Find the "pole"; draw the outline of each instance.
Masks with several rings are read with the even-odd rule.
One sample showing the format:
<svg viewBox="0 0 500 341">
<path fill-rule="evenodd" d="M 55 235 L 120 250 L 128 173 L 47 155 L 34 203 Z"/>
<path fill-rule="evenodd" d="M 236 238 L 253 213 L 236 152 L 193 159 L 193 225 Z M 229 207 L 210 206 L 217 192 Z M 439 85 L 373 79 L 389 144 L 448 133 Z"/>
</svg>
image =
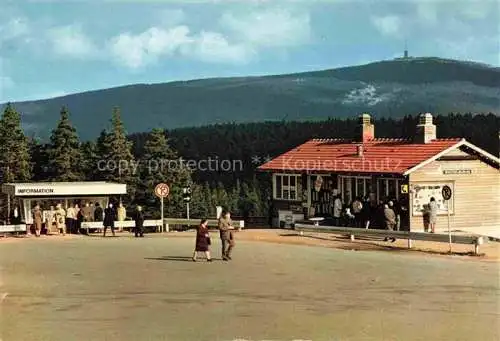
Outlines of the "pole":
<svg viewBox="0 0 500 341">
<path fill-rule="evenodd" d="M 7 223 L 9 226 L 10 222 L 11 208 L 11 198 L 9 193 L 7 196 Z M 17 213 L 20 214 L 20 212 Z"/>
<path fill-rule="evenodd" d="M 452 251 L 452 240 L 451 236 L 450 221 L 450 204 L 448 199 L 447 202 L 447 218 L 448 226 L 449 244 L 449 252 L 451 255 Z"/>
<path fill-rule="evenodd" d="M 164 230 L 164 199 L 162 195 L 161 200 L 161 231 L 159 232 L 163 232 Z"/>
<path fill-rule="evenodd" d="M 189 215 L 190 217 L 189 212 L 189 202 L 187 202 L 187 207 L 186 205 L 187 211 L 187 218 L 189 221 Z"/>
</svg>

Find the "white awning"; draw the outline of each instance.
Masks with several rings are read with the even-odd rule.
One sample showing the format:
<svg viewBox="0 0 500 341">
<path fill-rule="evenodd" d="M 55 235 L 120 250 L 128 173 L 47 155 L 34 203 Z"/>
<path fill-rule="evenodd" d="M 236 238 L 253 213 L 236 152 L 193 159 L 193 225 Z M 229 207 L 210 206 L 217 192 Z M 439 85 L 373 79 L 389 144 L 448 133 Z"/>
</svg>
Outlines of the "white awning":
<svg viewBox="0 0 500 341">
<path fill-rule="evenodd" d="M 126 184 L 113 183 L 107 182 L 39 182 L 35 183 L 8 183 L 2 185 L 2 191 L 3 193 L 21 197 L 60 197 L 69 196 L 73 197 L 78 196 L 99 196 L 122 195 L 126 194 Z"/>
</svg>

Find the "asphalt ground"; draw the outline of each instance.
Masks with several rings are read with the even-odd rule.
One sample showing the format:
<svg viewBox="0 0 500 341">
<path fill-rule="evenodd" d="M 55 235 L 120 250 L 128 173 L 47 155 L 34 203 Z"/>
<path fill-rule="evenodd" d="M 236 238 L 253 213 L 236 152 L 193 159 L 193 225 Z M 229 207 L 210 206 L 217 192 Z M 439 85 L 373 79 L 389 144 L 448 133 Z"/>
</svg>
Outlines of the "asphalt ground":
<svg viewBox="0 0 500 341">
<path fill-rule="evenodd" d="M 170 340 L 174 341 L 257 340 L 356 340 L 434 340 L 499 340 L 500 291 L 498 262 L 465 261 L 459 258 L 377 251 L 352 251 L 321 247 L 238 240 L 231 262 L 220 261 L 220 242 L 213 236 L 213 263 L 190 261 L 194 239 L 152 235 L 136 239 L 126 233 L 116 237 L 46 237 L 0 242 L 0 328 L 2 341 L 44 340 L 56 341 L 91 340 Z"/>
</svg>

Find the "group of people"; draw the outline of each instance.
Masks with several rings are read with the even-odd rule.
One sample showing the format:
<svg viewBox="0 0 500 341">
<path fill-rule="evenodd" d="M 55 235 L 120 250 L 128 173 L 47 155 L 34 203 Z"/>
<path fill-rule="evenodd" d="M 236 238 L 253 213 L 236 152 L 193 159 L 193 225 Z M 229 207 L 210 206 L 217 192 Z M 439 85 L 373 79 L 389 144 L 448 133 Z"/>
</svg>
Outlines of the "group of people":
<svg viewBox="0 0 500 341">
<path fill-rule="evenodd" d="M 60 203 L 55 206 L 50 206 L 50 210 L 43 211 L 38 203 L 32 211 L 34 231 L 38 238 L 41 234 L 42 229 L 44 222 L 47 232 L 52 232 L 54 228 L 60 234 L 66 235 L 67 232 L 78 234 L 82 231 L 81 226 L 82 222 L 102 222 L 103 226 L 103 237 L 105 237 L 108 227 L 115 237 L 115 220 L 124 221 L 127 215 L 126 210 L 121 201 L 115 210 L 113 203 L 109 203 L 107 207 L 103 209 L 98 202 L 94 203 L 87 202 L 81 209 L 78 203 L 74 203 L 65 210 Z M 144 237 L 144 214 L 141 206 L 137 206 L 132 218 L 136 221 L 134 231 L 136 237 Z M 20 216 L 16 211 L 17 207 L 14 210 L 14 214 Z"/>
<path fill-rule="evenodd" d="M 235 244 L 234 229 L 235 231 L 230 215 L 229 211 L 223 211 L 218 220 L 219 235 L 221 240 L 221 250 L 222 260 L 227 261 L 231 260 L 231 254 Z M 205 253 L 206 259 L 210 263 L 212 260 L 210 250 L 211 240 L 208 227 L 208 219 L 202 219 L 197 229 L 195 248 L 193 252 L 192 260 L 196 263 L 198 251 Z"/>
<path fill-rule="evenodd" d="M 348 205 L 344 205 L 339 194 L 337 195 L 332 203 L 334 223 L 337 226 L 348 226 L 368 229 L 369 228 L 375 228 L 391 230 L 399 230 L 407 224 L 406 220 L 407 214 L 407 207 L 399 201 L 395 199 L 381 200 L 378 203 L 368 197 L 363 198 L 357 197 Z"/>
<path fill-rule="evenodd" d="M 348 226 L 367 229 L 374 228 L 385 229 L 391 231 L 399 231 L 408 227 L 409 223 L 409 215 L 408 208 L 405 203 L 404 199 L 399 200 L 393 199 L 385 200 L 381 200 L 377 203 L 368 197 L 363 198 L 359 197 L 355 198 L 349 206 L 342 203 L 341 196 L 337 195 L 333 200 L 332 207 L 334 222 L 335 226 Z M 426 232 L 430 230 L 431 233 L 435 233 L 438 209 L 436 199 L 432 196 L 428 205 L 424 205 L 423 215 L 424 227 Z"/>
</svg>

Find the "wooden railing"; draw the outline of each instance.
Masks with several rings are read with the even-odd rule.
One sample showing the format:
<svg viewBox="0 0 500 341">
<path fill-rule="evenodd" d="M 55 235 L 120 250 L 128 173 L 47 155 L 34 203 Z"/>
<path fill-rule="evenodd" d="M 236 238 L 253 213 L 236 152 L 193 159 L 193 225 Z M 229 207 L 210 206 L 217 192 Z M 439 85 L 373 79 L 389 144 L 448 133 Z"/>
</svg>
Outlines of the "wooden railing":
<svg viewBox="0 0 500 341">
<path fill-rule="evenodd" d="M 407 239 L 408 241 L 408 248 L 412 248 L 412 241 L 417 240 L 439 242 L 446 243 L 450 243 L 450 236 L 447 234 L 441 234 L 421 232 L 399 231 L 378 230 L 372 229 L 366 229 L 346 227 L 324 226 L 313 225 L 300 223 L 301 224 L 295 224 L 295 228 L 301 236 L 305 232 L 311 232 L 332 233 L 345 234 L 349 235 L 351 240 L 354 241 L 356 236 L 375 236 L 384 238 Z M 451 243 L 458 244 L 466 244 L 474 246 L 474 254 L 479 254 L 479 246 L 485 243 L 486 239 L 482 236 L 451 235 Z"/>
</svg>

